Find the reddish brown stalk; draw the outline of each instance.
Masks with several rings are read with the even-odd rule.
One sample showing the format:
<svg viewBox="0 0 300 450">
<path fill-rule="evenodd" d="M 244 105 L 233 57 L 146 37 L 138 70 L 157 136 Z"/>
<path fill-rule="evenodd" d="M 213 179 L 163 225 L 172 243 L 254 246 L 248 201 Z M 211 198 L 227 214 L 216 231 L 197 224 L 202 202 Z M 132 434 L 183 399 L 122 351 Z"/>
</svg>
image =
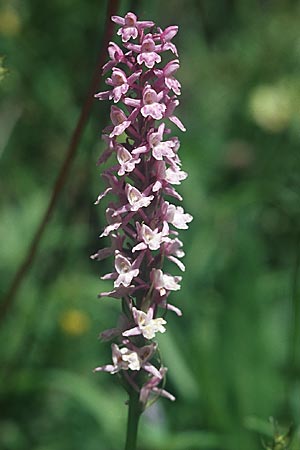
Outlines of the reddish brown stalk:
<svg viewBox="0 0 300 450">
<path fill-rule="evenodd" d="M 3 321 L 12 305 L 21 286 L 33 262 L 37 252 L 38 247 L 45 231 L 46 227 L 50 220 L 55 206 L 67 179 L 73 161 L 90 114 L 91 109 L 93 102 L 93 95 L 96 91 L 100 76 L 100 69 L 105 62 L 107 48 L 108 44 L 112 37 L 114 26 L 113 22 L 111 22 L 110 17 L 118 13 L 119 0 L 108 0 L 105 29 L 101 48 L 100 57 L 97 63 L 96 69 L 88 90 L 87 95 L 81 110 L 76 126 L 72 135 L 61 167 L 54 185 L 48 206 L 34 235 L 27 253 L 24 259 L 20 265 L 0 306 L 0 323 Z"/>
</svg>

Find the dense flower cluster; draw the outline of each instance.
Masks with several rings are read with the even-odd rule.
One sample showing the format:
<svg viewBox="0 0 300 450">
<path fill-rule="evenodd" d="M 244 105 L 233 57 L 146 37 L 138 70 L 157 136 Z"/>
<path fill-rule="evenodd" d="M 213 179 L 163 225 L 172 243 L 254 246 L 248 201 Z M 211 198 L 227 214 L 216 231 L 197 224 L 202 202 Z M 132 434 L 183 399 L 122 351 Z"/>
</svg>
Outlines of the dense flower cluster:
<svg viewBox="0 0 300 450">
<path fill-rule="evenodd" d="M 110 292 L 100 293 L 100 297 L 108 296 L 122 300 L 122 312 L 118 326 L 100 333 L 104 341 L 115 340 L 118 344 L 112 343 L 112 364 L 98 367 L 94 371 L 105 371 L 114 374 L 118 372 L 129 385 L 140 393 L 140 401 L 145 405 L 152 392 L 174 400 L 173 396 L 162 388 L 166 370 L 161 364 L 156 343 L 152 341 L 156 334 L 165 332 L 166 319 L 160 316 L 167 310 L 171 310 L 181 316 L 181 311 L 168 302 L 169 292 L 179 290 L 181 277 L 168 274 L 163 271 L 164 258 L 168 259 L 184 271 L 182 243 L 178 238 L 178 229 L 186 229 L 193 216 L 184 212 L 183 207 L 172 204 L 168 199 L 183 200 L 173 185 L 178 185 L 188 176 L 182 169 L 178 152 L 180 144 L 177 137 L 171 137 L 165 121 L 172 121 L 180 130 L 185 131 L 183 124 L 174 114 L 181 86 L 174 76 L 179 66 L 177 49 L 171 41 L 178 31 L 178 26 L 170 26 L 163 30 L 150 21 L 139 21 L 134 13 L 128 12 L 125 17 L 113 16 L 112 20 L 120 26 L 118 32 L 123 42 L 123 51 L 115 42 L 110 42 L 108 49 L 110 59 L 103 68 L 103 73 L 112 72 L 105 82 L 112 88 L 95 96 L 101 100 L 108 99 L 113 101 L 110 116 L 112 124 L 105 129 L 103 137 L 107 146 L 98 163 L 103 164 L 113 154 L 116 159 L 115 164 L 102 172 L 108 187 L 98 197 L 96 204 L 109 194 L 113 194 L 114 198 L 106 209 L 107 225 L 99 237 L 110 237 L 111 245 L 92 255 L 92 259 L 101 260 L 109 256 L 114 255 L 114 271 L 105 275 L 101 279 L 113 280 L 113 288 Z M 165 54 L 170 61 L 164 65 L 161 59 Z"/>
</svg>

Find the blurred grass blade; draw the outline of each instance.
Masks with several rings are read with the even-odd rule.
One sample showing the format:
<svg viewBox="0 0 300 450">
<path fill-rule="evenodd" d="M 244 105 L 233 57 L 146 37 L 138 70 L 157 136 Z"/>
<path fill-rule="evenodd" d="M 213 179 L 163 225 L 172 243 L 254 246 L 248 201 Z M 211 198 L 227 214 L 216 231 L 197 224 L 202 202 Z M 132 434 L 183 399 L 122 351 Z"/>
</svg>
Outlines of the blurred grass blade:
<svg viewBox="0 0 300 450">
<path fill-rule="evenodd" d="M 202 431 L 187 431 L 189 432 L 174 433 L 162 436 L 163 435 L 159 435 L 157 440 L 154 433 L 148 435 L 146 450 L 187 450 L 210 449 L 222 448 L 224 450 L 229 447 L 224 442 L 223 438 L 213 433 Z"/>
<path fill-rule="evenodd" d="M 120 443 L 119 438 L 121 433 L 125 428 L 125 406 L 124 409 L 124 414 L 122 414 L 122 401 L 121 396 L 116 396 L 113 392 L 102 389 L 97 385 L 82 376 L 62 370 L 51 370 L 47 375 L 45 383 L 47 387 L 54 389 L 71 396 L 78 401 L 81 405 L 87 409 L 98 423 L 101 433 L 105 434 L 111 446 L 117 449 Z"/>
<path fill-rule="evenodd" d="M 184 356 L 178 348 L 170 330 L 159 338 L 159 343 L 162 355 L 163 355 L 163 364 L 167 366 L 169 369 L 168 375 L 176 387 L 177 391 L 182 398 L 189 399 L 196 399 L 199 395 L 199 391 L 197 382 L 193 374 L 189 368 L 188 361 L 186 361 Z"/>
</svg>

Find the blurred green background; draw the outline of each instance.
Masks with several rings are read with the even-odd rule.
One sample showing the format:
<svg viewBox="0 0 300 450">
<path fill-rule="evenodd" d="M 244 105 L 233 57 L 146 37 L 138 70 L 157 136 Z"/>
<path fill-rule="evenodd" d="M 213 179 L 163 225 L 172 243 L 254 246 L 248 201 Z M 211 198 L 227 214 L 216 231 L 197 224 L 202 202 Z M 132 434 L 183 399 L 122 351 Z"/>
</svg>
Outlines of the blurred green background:
<svg viewBox="0 0 300 450">
<path fill-rule="evenodd" d="M 181 235 L 185 245 L 187 268 L 180 291 L 171 298 L 185 312 L 182 319 L 168 315 L 169 331 L 160 338 L 163 361 L 169 368 L 167 387 L 178 398 L 174 404 L 162 399 L 143 416 L 139 437 L 139 450 L 257 450 L 262 448 L 261 438 L 268 442 L 274 430 L 267 419 L 274 416 L 286 431 L 292 423 L 296 431 L 300 421 L 300 288 L 298 284 L 300 259 L 300 27 L 300 3 L 292 0 L 173 0 L 168 2 L 139 0 L 135 2 L 121 1 L 120 15 L 132 8 L 143 19 L 153 20 L 162 28 L 177 23 L 181 29 L 175 40 L 180 52 L 181 66 L 178 76 L 183 86 L 179 115 L 187 127 L 186 134 L 173 130 L 181 139 L 181 159 L 189 177 L 180 187 L 186 210 L 195 216 L 190 229 Z M 125 394 L 111 375 L 92 373 L 93 367 L 110 362 L 110 347 L 97 341 L 98 333 L 114 325 L 119 312 L 119 303 L 112 299 L 97 299 L 97 294 L 111 285 L 98 277 L 109 270 L 110 261 L 99 263 L 91 262 L 88 256 L 103 245 L 98 239 L 105 222 L 103 209 L 92 204 L 103 186 L 96 160 L 103 150 L 100 131 L 108 122 L 108 106 L 95 100 L 92 113 L 69 177 L 31 269 L 5 321 L 0 324 L 0 450 L 119 450 L 123 444 L 126 419 Z M 58 0 L 2 0 L 0 7 L 1 102 L 0 109 L 0 244 L 0 295 L 5 294 L 45 209 L 88 88 L 101 47 L 106 11 L 106 1 Z M 290 449 L 300 449 L 297 431 Z"/>
</svg>

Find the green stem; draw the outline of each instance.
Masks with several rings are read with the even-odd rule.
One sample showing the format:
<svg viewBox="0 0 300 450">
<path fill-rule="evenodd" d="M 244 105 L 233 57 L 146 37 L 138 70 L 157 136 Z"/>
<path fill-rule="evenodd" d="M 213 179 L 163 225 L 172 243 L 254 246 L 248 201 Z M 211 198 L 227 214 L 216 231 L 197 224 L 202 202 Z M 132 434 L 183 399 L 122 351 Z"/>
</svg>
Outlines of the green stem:
<svg viewBox="0 0 300 450">
<path fill-rule="evenodd" d="M 136 450 L 138 427 L 139 419 L 142 412 L 141 405 L 139 401 L 139 394 L 132 390 L 130 393 L 129 400 L 128 420 L 127 423 L 127 434 L 126 439 L 125 450 Z"/>
</svg>

